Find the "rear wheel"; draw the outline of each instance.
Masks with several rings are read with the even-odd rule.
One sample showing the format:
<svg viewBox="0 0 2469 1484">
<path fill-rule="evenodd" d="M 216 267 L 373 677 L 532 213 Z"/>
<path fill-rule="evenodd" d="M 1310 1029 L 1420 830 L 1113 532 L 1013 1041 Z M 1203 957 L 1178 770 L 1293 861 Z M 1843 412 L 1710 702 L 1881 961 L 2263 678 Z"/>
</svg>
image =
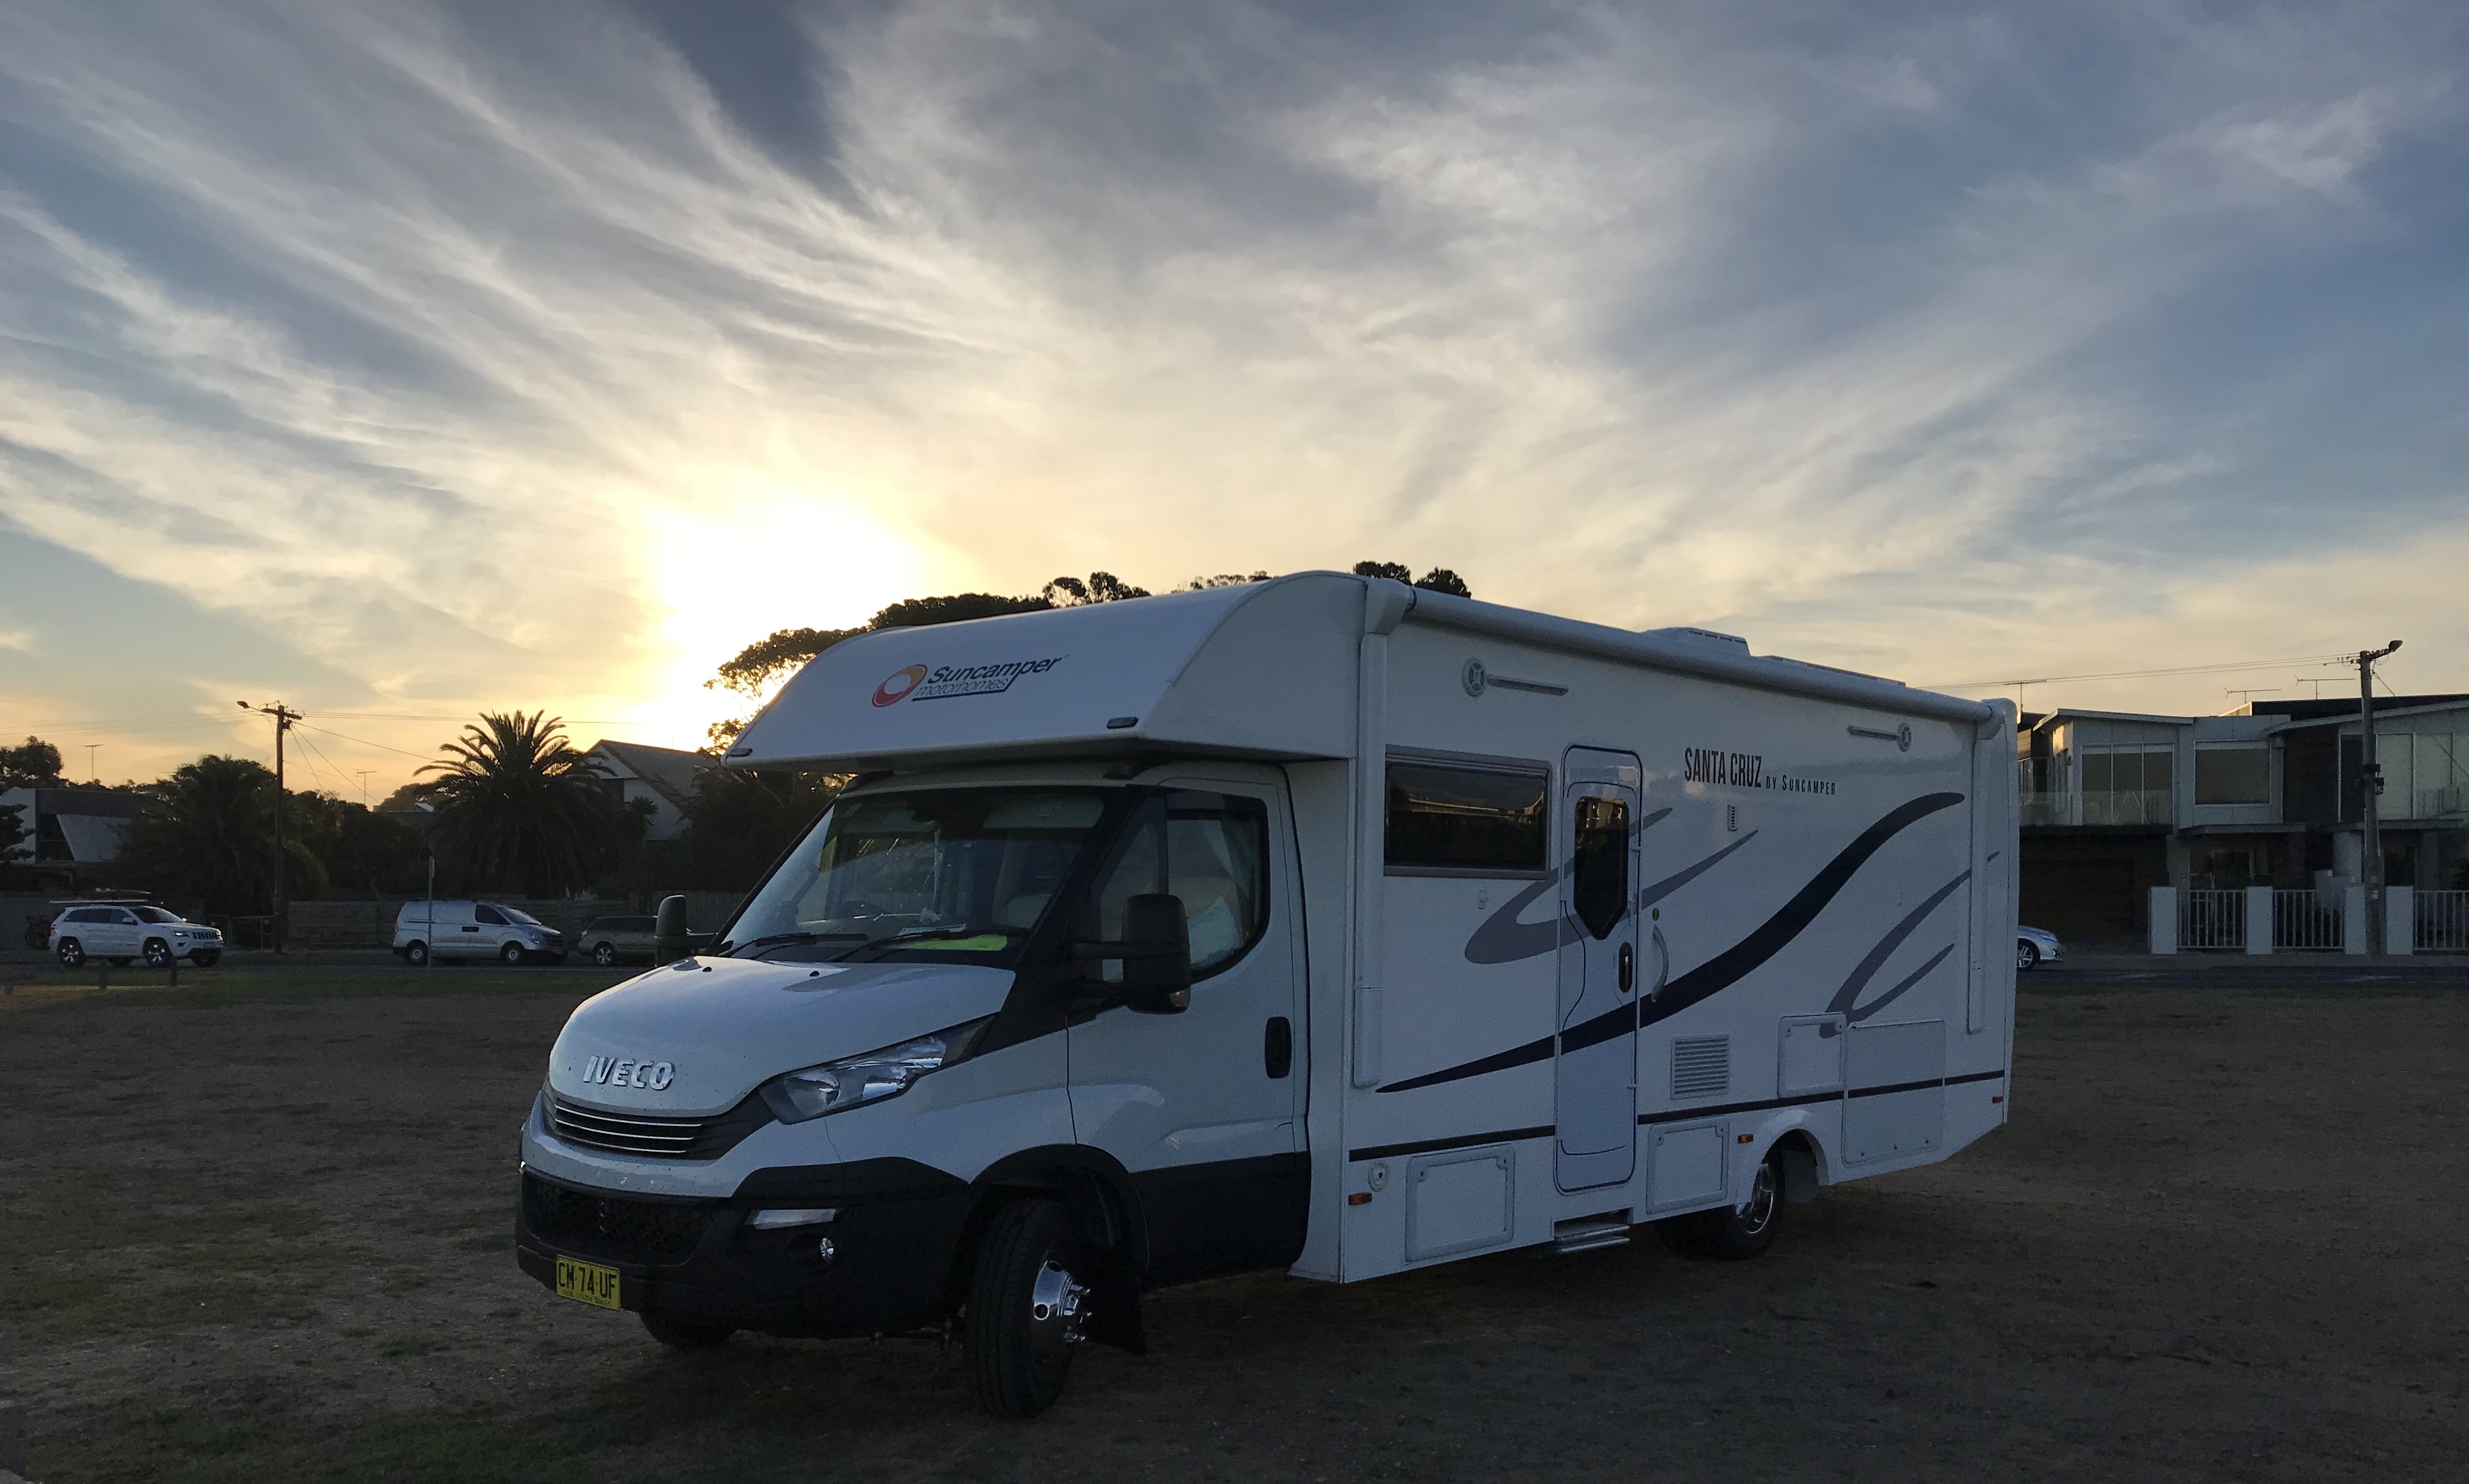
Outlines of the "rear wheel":
<svg viewBox="0 0 2469 1484">
<path fill-rule="evenodd" d="M 614 966 L 617 962 L 618 955 L 614 944 L 608 942 L 602 942 L 594 947 L 590 953 L 594 964 L 604 968 Z"/>
<path fill-rule="evenodd" d="M 427 943 L 416 941 L 406 946 L 404 952 L 404 957 L 407 963 L 415 967 L 424 966 L 429 961 L 430 952 Z"/>
<path fill-rule="evenodd" d="M 1006 1205 L 995 1215 L 981 1247 L 967 1303 L 964 1342 L 973 1389 L 985 1411 L 1000 1417 L 1024 1420 L 1044 1412 L 1059 1397 L 1089 1315 L 1089 1290 L 1074 1271 L 1086 1266 L 1063 1205 L 1049 1199 L 1025 1199 Z"/>
<path fill-rule="evenodd" d="M 143 956 L 148 967 L 157 969 L 168 969 L 174 961 L 175 956 L 166 941 L 159 939 L 148 939 L 144 946 Z"/>
<path fill-rule="evenodd" d="M 2016 966 L 2019 971 L 2028 971 L 2036 968 L 2040 961 L 2041 955 L 2037 946 L 2028 940 L 2018 940 Z"/>
<path fill-rule="evenodd" d="M 685 1350 L 708 1349 L 726 1343 L 734 1332 L 730 1327 L 716 1322 L 644 1309 L 640 1313 L 641 1322 L 648 1333 L 658 1342 L 673 1349 Z"/>
<path fill-rule="evenodd" d="M 78 939 L 63 937 L 58 942 L 55 950 L 58 960 L 64 968 L 75 969 L 81 967 L 87 956 Z"/>
<path fill-rule="evenodd" d="M 1748 1200 L 1738 1208 L 1726 1205 L 1682 1217 L 1692 1247 L 1705 1256 L 1727 1260 L 1742 1260 L 1762 1255 L 1771 1244 L 1783 1214 L 1782 1175 L 1778 1154 L 1771 1151 L 1756 1172 Z"/>
<path fill-rule="evenodd" d="M 509 942 L 502 947 L 497 955 L 500 962 L 509 967 L 519 966 L 524 961 L 525 951 L 520 943 Z"/>
</svg>

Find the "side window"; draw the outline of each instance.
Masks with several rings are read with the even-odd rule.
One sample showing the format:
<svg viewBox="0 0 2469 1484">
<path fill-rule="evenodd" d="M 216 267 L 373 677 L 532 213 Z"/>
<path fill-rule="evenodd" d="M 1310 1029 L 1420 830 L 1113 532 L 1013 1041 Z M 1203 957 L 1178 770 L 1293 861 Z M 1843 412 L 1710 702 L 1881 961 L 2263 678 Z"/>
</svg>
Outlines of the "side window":
<svg viewBox="0 0 2469 1484">
<path fill-rule="evenodd" d="M 142 920 L 133 912 L 126 908 L 113 909 L 109 916 L 110 920 L 122 925 L 142 925 Z"/>
<path fill-rule="evenodd" d="M 1546 872 L 1546 805 L 1550 774 L 1539 765 L 1529 770 L 1506 765 L 1496 767 L 1392 761 L 1387 767 L 1385 825 L 1385 868 L 1389 873 L 1492 877 L 1540 876 Z"/>
<path fill-rule="evenodd" d="M 489 925 L 507 925 L 507 920 L 496 908 L 485 903 L 475 904 L 474 915 L 478 923 Z"/>
<path fill-rule="evenodd" d="M 1267 810 L 1260 800 L 1211 792 L 1176 791 L 1146 805 L 1096 889 L 1096 935 L 1110 941 L 1121 937 L 1127 902 L 1134 896 L 1164 891 L 1178 897 L 1185 909 L 1196 979 L 1234 964 L 1259 939 L 1267 924 L 1269 880 Z"/>
<path fill-rule="evenodd" d="M 71 910 L 63 915 L 63 921 L 68 923 L 82 924 L 92 923 L 102 920 L 100 909 L 81 908 Z"/>
</svg>

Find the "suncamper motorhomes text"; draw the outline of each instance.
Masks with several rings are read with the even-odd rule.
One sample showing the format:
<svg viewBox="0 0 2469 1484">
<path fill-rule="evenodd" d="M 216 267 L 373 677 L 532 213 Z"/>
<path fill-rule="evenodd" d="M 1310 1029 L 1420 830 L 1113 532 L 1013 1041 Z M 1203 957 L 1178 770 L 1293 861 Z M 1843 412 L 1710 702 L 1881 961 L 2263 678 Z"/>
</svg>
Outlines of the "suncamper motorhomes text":
<svg viewBox="0 0 2469 1484">
<path fill-rule="evenodd" d="M 519 1260 L 562 1296 L 636 1313 L 668 1344 L 714 1344 L 740 1329 L 796 1336 L 956 1335 L 981 1402 L 1004 1416 L 1049 1406 L 1084 1339 L 1140 1348 L 1142 1290 L 1259 1267 L 1342 1283 L 1526 1245 L 1582 1251 L 1665 1220 L 1706 1254 L 1746 1258 L 1765 1248 L 1786 1207 L 1839 1181 L 1937 1161 L 2005 1120 L 2016 942 L 2013 711 L 1750 651 L 1742 640 L 1685 628 L 1631 633 L 1342 575 L 1309 574 L 1238 587 L 858 636 L 815 659 L 745 732 L 731 764 L 859 775 L 710 947 L 588 1000 L 564 1028 L 523 1136 Z"/>
</svg>

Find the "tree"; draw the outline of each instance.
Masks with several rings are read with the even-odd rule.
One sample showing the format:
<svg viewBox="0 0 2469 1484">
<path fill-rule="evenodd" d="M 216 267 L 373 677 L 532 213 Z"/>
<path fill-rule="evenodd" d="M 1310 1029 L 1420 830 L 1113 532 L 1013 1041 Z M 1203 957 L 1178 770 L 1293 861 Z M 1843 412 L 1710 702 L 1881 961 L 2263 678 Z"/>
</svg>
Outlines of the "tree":
<svg viewBox="0 0 2469 1484">
<path fill-rule="evenodd" d="M 1046 584 L 1042 595 L 1045 606 L 1062 607 L 1128 600 L 1152 596 L 1148 590 L 1125 583 L 1109 572 L 1092 572 L 1086 582 L 1068 576 L 1057 577 Z"/>
<path fill-rule="evenodd" d="M 627 848 L 629 829 L 640 830 L 640 816 L 624 809 L 594 762 L 567 742 L 561 719 L 519 713 L 485 714 L 457 740 L 440 747 L 449 757 L 419 771 L 439 774 L 427 788 L 436 809 L 432 833 L 442 855 L 453 860 L 471 884 L 519 889 L 532 896 L 555 896 L 589 881 Z"/>
<path fill-rule="evenodd" d="M 120 869 L 163 896 L 209 914 L 242 914 L 271 910 L 274 840 L 274 779 L 270 771 L 255 760 L 210 755 L 180 767 L 151 788 L 148 806 L 131 823 L 117 861 Z M 286 840 L 286 877 L 294 896 L 321 896 L 327 886 L 323 865 L 303 839 Z"/>
<path fill-rule="evenodd" d="M 27 839 L 29 833 L 22 822 L 23 806 L 0 806 L 0 862 L 9 859 L 20 844 Z"/>
<path fill-rule="evenodd" d="M 0 747 L 0 789 L 26 788 L 56 788 L 63 785 L 61 754 L 56 746 L 30 735 L 21 746 Z"/>
<path fill-rule="evenodd" d="M 1356 575 L 1376 578 L 1386 578 L 1425 589 L 1460 597 L 1472 598 L 1470 587 L 1453 570 L 1435 567 L 1419 580 L 1413 578 L 1409 567 L 1401 563 L 1365 560 L 1356 562 L 1351 570 Z"/>
<path fill-rule="evenodd" d="M 1212 576 L 1196 576 L 1190 580 L 1184 591 L 1202 591 L 1268 581 L 1270 576 L 1266 571 L 1257 571 L 1247 576 L 1239 574 L 1219 574 Z"/>
<path fill-rule="evenodd" d="M 765 870 L 807 830 L 846 782 L 845 775 L 713 768 L 700 773 L 694 792 L 683 807 L 688 826 L 671 844 L 670 877 L 688 890 L 748 890 L 755 885 Z"/>
<path fill-rule="evenodd" d="M 318 859 L 331 888 L 345 892 L 365 892 L 373 899 L 399 894 L 417 894 L 425 884 L 426 852 L 420 834 L 406 820 L 325 792 L 291 794 L 289 819 L 290 833 Z"/>
</svg>

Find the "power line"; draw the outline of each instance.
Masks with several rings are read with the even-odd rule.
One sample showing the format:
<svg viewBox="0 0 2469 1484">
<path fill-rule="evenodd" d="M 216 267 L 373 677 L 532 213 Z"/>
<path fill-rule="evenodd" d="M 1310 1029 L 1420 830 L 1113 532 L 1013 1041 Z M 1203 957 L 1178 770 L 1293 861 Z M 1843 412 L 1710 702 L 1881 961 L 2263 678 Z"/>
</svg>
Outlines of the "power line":
<svg viewBox="0 0 2469 1484">
<path fill-rule="evenodd" d="M 431 754 L 414 752 L 336 732 L 329 728 L 308 726 L 308 730 L 313 730 L 362 745 L 394 752 L 425 762 L 433 762 L 436 758 Z M 297 723 L 305 727 L 308 723 Z"/>
<path fill-rule="evenodd" d="M 1998 688 L 2125 678 L 2134 678 L 2237 672 L 2291 665 L 2353 661 L 2353 656 L 2342 654 L 2320 654 L 2228 663 L 2158 668 L 2120 672 L 2029 677 L 2011 677 L 1955 682 L 1933 682 L 1922 688 L 1946 692 L 1985 688 Z"/>
</svg>

